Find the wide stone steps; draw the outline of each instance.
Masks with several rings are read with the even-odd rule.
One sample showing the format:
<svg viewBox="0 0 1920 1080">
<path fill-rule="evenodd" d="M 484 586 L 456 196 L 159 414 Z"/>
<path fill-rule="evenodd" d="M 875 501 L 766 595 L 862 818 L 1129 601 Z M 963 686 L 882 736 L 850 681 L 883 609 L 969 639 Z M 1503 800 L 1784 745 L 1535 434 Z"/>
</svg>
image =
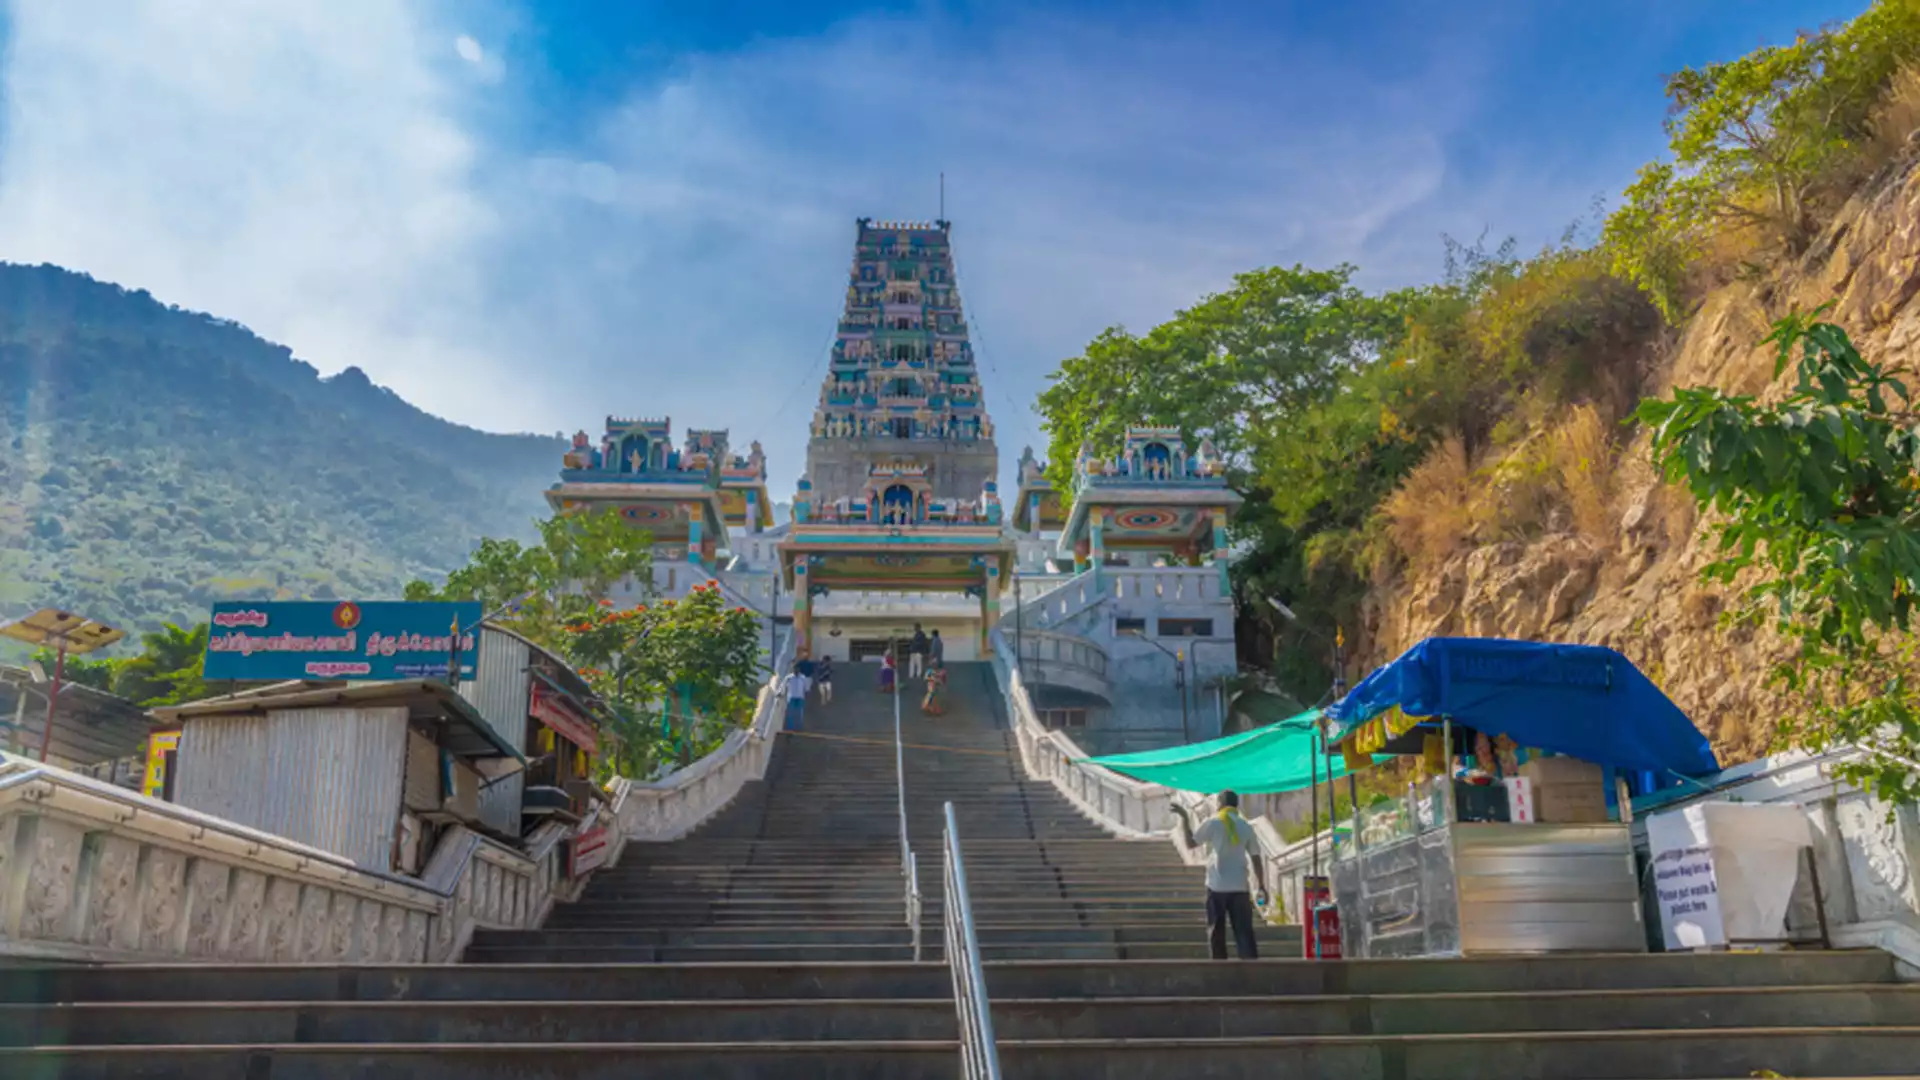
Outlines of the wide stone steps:
<svg viewBox="0 0 1920 1080">
<path fill-rule="evenodd" d="M 1920 987 L 1897 985 L 1890 957 L 1875 952 L 1677 957 L 1585 957 L 1461 961 L 1059 962 L 989 964 L 986 970 L 1003 1068 L 1008 1078 L 1264 1078 L 1669 1080 L 1748 1076 L 1766 1070 L 1796 1077 L 1909 1075 L 1920 1040 Z M 357 1076 L 454 1077 L 958 1077 L 955 1028 L 945 968 L 935 964 L 806 964 L 802 965 L 579 965 L 343 968 L 289 966 L 2 969 L 0 986 L 0 1076 L 192 1078 L 207 1080 Z"/>
<path fill-rule="evenodd" d="M 1884 952 L 1515 958 L 1454 961 L 1298 961 L 1298 928 L 1261 927 L 1262 961 L 1204 962 L 1201 873 L 1163 844 L 1108 839 L 1048 786 L 1023 782 L 982 665 L 954 665 L 950 713 L 936 721 L 908 714 L 909 737 L 991 752 L 908 751 L 909 824 L 923 893 L 922 962 L 914 963 L 900 875 L 892 748 L 783 735 L 767 776 L 704 827 L 676 844 L 634 846 L 537 932 L 477 932 L 464 965 L 436 967 L 244 967 L 0 968 L 0 1077 L 297 1080 L 344 1077 L 476 1080 L 958 1078 L 959 1064 L 950 975 L 943 962 L 939 804 L 956 803 L 1004 1074 L 1011 1080 L 1250 1080 L 1289 1076 L 1394 1080 L 1698 1080 L 1772 1073 L 1803 1078 L 1889 1076 L 1920 1072 L 1920 988 L 1899 984 Z M 844 667 L 835 704 L 807 710 L 810 732 L 891 740 L 891 702 L 860 688 L 872 673 Z"/>
</svg>

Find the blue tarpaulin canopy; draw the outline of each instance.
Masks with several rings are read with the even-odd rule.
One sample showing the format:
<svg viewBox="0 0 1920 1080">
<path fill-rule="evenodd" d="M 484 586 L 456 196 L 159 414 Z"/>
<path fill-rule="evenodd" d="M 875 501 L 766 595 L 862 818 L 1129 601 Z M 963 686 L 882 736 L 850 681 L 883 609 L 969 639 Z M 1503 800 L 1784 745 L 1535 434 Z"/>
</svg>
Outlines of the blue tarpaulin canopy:
<svg viewBox="0 0 1920 1080">
<path fill-rule="evenodd" d="M 1474 638 L 1429 638 L 1375 671 L 1326 711 L 1335 723 L 1331 741 L 1336 745 L 1357 729 L 1395 708 L 1408 717 L 1445 718 L 1490 736 L 1505 734 L 1518 744 L 1621 769 L 1702 775 L 1719 769 L 1708 741 L 1672 701 L 1620 653 L 1604 647 Z"/>
</svg>

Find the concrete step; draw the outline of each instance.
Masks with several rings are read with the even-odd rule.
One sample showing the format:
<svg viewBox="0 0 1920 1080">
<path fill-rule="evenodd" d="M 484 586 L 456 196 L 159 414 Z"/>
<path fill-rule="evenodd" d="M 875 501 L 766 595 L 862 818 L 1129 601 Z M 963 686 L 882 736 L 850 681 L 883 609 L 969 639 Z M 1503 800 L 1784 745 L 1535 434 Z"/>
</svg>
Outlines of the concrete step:
<svg viewBox="0 0 1920 1080">
<path fill-rule="evenodd" d="M 910 928 L 900 924 L 835 927 L 801 923 L 797 925 L 630 929 L 546 929 L 534 931 L 475 931 L 473 948 L 510 947 L 603 948 L 787 945 L 843 945 L 858 946 L 903 944 L 909 940 Z M 1192 919 L 1183 923 L 1166 921 L 1105 926 L 1002 924 L 975 927 L 984 943 L 1130 944 L 1204 941 L 1205 927 Z M 1283 935 L 1298 939 L 1297 927 L 1261 927 L 1255 935 L 1262 940 Z M 940 941 L 942 929 L 939 923 L 922 923 L 922 941 Z"/>
<path fill-rule="evenodd" d="M 943 998 L 950 994 L 949 972 L 940 963 L 845 964 L 832 962 L 684 966 L 593 963 L 540 966 L 400 965 L 334 968 L 320 965 L 242 965 L 0 966 L 0 1002 L 53 1002 L 256 1000 L 713 1000 L 733 998 Z M 1770 986 L 1896 985 L 1893 958 L 1878 949 L 1780 954 L 1625 955 L 1427 960 L 1079 963 L 1055 961 L 989 964 L 984 971 L 990 996 L 997 1000 L 1047 997 L 1097 1000 L 1148 996 L 1243 997 L 1497 993 Z"/>
<path fill-rule="evenodd" d="M 910 999 L 856 999 L 543 1002 L 229 1002 L 0 1006 L 0 1046 L 146 1044 L 500 1042 L 732 1042 L 826 1040 L 936 1040 L 956 1038 L 953 1003 L 944 998 Z M 1285 1036 L 1396 1035 L 1738 1028 L 1920 1028 L 1920 987 L 1869 986 L 1687 989 L 1516 994 L 1202 998 L 1012 999 L 993 1002 L 996 1034 L 1006 1040 L 1214 1039 Z"/>
<path fill-rule="evenodd" d="M 499 944 L 470 947 L 466 959 L 475 963 L 592 964 L 703 964 L 848 962 L 858 964 L 913 961 L 911 945 L 796 944 L 724 944 L 669 946 L 526 946 Z M 1202 935 L 1194 934 L 1185 940 L 1133 941 L 1118 944 L 1089 941 L 1052 941 L 1001 942 L 983 934 L 980 954 L 988 962 L 1041 960 L 1084 961 L 1195 960 L 1206 958 L 1209 951 Z M 1261 945 L 1267 956 L 1276 958 L 1300 956 L 1299 941 L 1283 939 Z M 920 959 L 937 961 L 943 958 L 937 938 L 925 938 Z"/>
<path fill-rule="evenodd" d="M 1001 1040 L 998 1053 L 1009 1079 L 1106 1080 L 1117 1077 L 1269 1080 L 1277 1075 L 1438 1080 L 1552 1077 L 1568 1080 L 1684 1080 L 1774 1073 L 1795 1076 L 1911 1076 L 1920 1028 L 1855 1029 L 1786 1028 L 1398 1036 L 1330 1036 L 1171 1040 Z M 298 1080 L 344 1076 L 404 1076 L 412 1080 L 518 1080 L 530 1076 L 578 1080 L 775 1078 L 951 1078 L 959 1075 L 958 1055 L 952 1041 L 804 1041 L 750 1043 L 429 1043 L 374 1045 L 127 1046 L 53 1050 L 0 1049 L 0 1074 L 83 1080 L 111 1077 Z"/>
</svg>

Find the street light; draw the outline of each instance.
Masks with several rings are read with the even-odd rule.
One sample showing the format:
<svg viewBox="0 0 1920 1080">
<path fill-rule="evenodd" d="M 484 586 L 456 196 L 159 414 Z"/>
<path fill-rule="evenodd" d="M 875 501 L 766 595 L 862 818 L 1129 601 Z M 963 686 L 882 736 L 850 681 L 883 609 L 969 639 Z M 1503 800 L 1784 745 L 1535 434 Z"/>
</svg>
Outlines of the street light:
<svg viewBox="0 0 1920 1080">
<path fill-rule="evenodd" d="M 38 647 L 53 647 L 57 649 L 56 667 L 47 699 L 47 708 L 39 751 L 41 763 L 47 762 L 58 696 L 62 688 L 65 661 L 69 653 L 82 655 L 119 641 L 125 636 L 124 631 L 101 622 L 55 608 L 47 608 L 0 626 L 0 634 Z"/>
<path fill-rule="evenodd" d="M 1119 632 L 1138 638 L 1165 653 L 1175 661 L 1175 685 L 1180 697 L 1182 716 L 1183 739 L 1191 741 L 1185 672 L 1186 656 L 1184 650 L 1171 650 L 1139 629 L 1130 629 Z"/>
<path fill-rule="evenodd" d="M 1327 733 L 1324 716 L 1319 716 L 1314 722 L 1315 755 L 1310 761 L 1310 829 L 1311 875 L 1317 880 L 1320 876 L 1319 821 L 1320 807 L 1317 790 L 1321 767 L 1319 759 L 1324 756 L 1330 757 L 1331 749 L 1327 744 Z M 1333 684 L 1329 696 L 1335 702 L 1344 696 L 1343 631 L 1336 626 L 1336 636 L 1329 641 L 1326 636 L 1301 622 L 1294 611 L 1276 598 L 1269 596 L 1262 598 L 1288 622 L 1332 645 Z M 1325 767 L 1329 786 L 1329 797 L 1326 809 L 1329 828 L 1333 825 L 1337 796 L 1333 786 L 1332 765 L 1330 759 Z M 1308 934 L 1313 923 L 1311 914 L 1303 912 L 1304 934 Z M 1301 902 L 1304 909 L 1305 889 Z"/>
<path fill-rule="evenodd" d="M 1344 641 L 1344 631 L 1336 627 L 1336 636 L 1330 639 L 1326 635 L 1302 622 L 1299 617 L 1290 607 L 1274 597 L 1266 596 L 1264 600 L 1289 623 L 1303 631 L 1329 643 L 1333 649 L 1331 664 L 1332 672 L 1332 683 L 1331 698 L 1337 701 L 1345 693 L 1343 651 Z"/>
</svg>

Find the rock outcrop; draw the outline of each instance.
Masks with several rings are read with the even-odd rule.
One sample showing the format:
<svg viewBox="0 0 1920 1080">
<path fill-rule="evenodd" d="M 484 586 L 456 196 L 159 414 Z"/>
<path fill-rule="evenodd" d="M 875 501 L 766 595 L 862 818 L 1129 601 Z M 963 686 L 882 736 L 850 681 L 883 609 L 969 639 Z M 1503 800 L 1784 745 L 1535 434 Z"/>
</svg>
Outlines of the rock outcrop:
<svg viewBox="0 0 1920 1080">
<path fill-rule="evenodd" d="M 1612 468 L 1617 530 L 1609 536 L 1580 535 L 1565 525 L 1529 540 L 1492 543 L 1465 550 L 1434 566 L 1412 569 L 1373 590 L 1363 631 L 1364 661 L 1381 663 L 1427 635 L 1464 634 L 1581 642 L 1611 646 L 1631 658 L 1710 734 L 1724 762 L 1746 760 L 1767 752 L 1778 716 L 1791 705 L 1769 686 L 1770 671 L 1790 650 L 1768 631 L 1722 626 L 1720 616 L 1736 598 L 1729 589 L 1702 585 L 1698 572 L 1711 558 L 1712 535 L 1697 520 L 1686 495 L 1660 482 L 1651 468 L 1644 432 L 1621 446 Z M 1776 317 L 1834 303 L 1826 318 L 1842 326 L 1866 355 L 1891 366 L 1920 371 L 1920 165 L 1911 163 L 1855 196 L 1801 258 L 1758 280 L 1740 281 L 1714 290 L 1687 324 L 1647 391 L 1662 395 L 1677 386 L 1714 385 L 1729 391 L 1763 396 L 1774 390 L 1774 347 L 1760 344 Z"/>
</svg>

